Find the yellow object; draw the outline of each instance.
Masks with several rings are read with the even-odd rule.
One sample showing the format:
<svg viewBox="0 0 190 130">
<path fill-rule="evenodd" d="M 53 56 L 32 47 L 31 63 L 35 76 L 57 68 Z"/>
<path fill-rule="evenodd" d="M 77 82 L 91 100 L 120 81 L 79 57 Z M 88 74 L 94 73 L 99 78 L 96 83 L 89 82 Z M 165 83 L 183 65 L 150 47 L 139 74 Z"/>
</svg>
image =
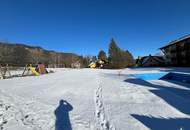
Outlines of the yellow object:
<svg viewBox="0 0 190 130">
<path fill-rule="evenodd" d="M 40 75 L 35 69 L 35 67 L 29 67 L 30 71 L 31 69 L 32 74 L 36 75 L 34 76 L 39 76 Z"/>
<path fill-rule="evenodd" d="M 88 66 L 91 68 L 96 68 L 96 63 L 92 63 Z"/>
</svg>

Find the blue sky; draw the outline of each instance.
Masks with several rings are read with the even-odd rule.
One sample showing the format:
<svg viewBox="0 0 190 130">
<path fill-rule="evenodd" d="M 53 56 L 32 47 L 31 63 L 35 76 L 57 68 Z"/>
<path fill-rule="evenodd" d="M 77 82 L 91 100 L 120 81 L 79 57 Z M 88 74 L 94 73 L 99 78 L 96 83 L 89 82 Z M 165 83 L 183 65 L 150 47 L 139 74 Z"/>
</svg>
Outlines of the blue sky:
<svg viewBox="0 0 190 130">
<path fill-rule="evenodd" d="M 190 7 L 189 9 L 190 1 L 188 0 L 0 0 L 0 40 L 19 43 L 27 43 L 25 44 L 40 46 L 46 49 L 67 52 L 71 52 L 83 55 L 96 55 L 101 48 L 107 52 L 111 37 L 113 37 L 120 47 L 128 50 L 136 57 L 156 53 L 160 47 L 177 38 L 190 33 Z"/>
</svg>

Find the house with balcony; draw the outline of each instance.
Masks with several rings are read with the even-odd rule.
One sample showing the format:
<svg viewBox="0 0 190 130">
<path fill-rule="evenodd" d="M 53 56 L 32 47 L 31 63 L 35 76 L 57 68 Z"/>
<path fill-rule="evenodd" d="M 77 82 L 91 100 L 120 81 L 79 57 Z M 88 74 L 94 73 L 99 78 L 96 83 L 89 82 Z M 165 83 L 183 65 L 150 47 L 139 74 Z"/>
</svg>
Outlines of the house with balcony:
<svg viewBox="0 0 190 130">
<path fill-rule="evenodd" d="M 190 65 L 190 35 L 188 35 L 173 41 L 166 45 L 160 48 L 161 50 L 165 55 L 166 64 L 170 66 L 174 66 L 178 67 L 183 66 L 189 67 Z"/>
</svg>

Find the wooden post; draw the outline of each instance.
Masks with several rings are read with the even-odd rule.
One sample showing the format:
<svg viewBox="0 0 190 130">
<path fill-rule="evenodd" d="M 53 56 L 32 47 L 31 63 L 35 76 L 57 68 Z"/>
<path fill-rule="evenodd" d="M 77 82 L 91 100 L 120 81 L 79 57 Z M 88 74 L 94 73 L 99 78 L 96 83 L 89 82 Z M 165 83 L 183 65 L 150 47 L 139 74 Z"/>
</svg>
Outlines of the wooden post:
<svg viewBox="0 0 190 130">
<path fill-rule="evenodd" d="M 4 79 L 2 69 L 1 63 L 0 65 L 0 79 Z"/>
<path fill-rule="evenodd" d="M 0 72 L 1 76 L 0 77 L 1 79 L 5 79 L 6 77 L 7 72 L 8 73 L 8 77 L 11 77 L 11 75 L 8 64 L 3 68 L 0 64 Z"/>
<path fill-rule="evenodd" d="M 24 71 L 23 71 L 22 75 L 23 77 L 26 71 L 27 71 L 28 74 L 29 68 L 28 70 L 28 65 L 25 65 Z"/>
</svg>

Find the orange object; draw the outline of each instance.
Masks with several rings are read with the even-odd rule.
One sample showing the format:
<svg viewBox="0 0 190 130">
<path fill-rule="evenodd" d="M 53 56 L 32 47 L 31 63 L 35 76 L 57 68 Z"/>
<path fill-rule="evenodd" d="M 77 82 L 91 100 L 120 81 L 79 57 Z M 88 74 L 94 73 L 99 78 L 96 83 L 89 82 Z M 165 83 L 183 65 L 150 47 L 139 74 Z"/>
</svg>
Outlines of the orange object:
<svg viewBox="0 0 190 130">
<path fill-rule="evenodd" d="M 38 64 L 38 70 L 40 74 L 45 74 L 46 73 L 46 69 L 44 64 Z"/>
</svg>

